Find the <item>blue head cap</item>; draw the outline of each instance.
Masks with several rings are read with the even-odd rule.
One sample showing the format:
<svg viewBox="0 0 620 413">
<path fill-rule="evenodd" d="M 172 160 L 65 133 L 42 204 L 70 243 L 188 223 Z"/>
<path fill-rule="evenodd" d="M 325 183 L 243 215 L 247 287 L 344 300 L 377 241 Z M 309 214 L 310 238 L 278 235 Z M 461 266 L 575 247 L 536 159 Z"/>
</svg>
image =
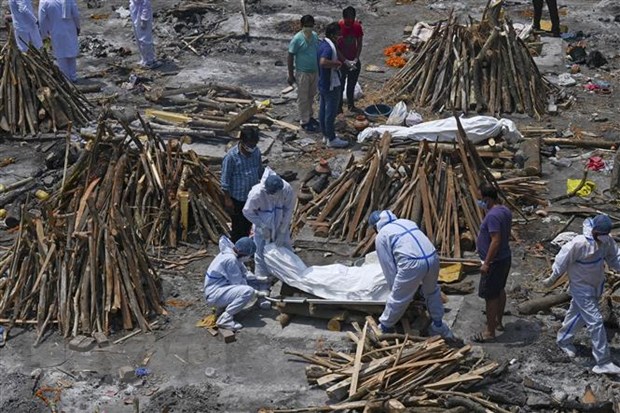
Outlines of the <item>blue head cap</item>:
<svg viewBox="0 0 620 413">
<path fill-rule="evenodd" d="M 250 256 L 254 254 L 256 250 L 256 246 L 254 241 L 248 237 L 241 237 L 235 244 L 235 248 L 240 255 L 246 256 Z"/>
<path fill-rule="evenodd" d="M 597 232 L 597 233 L 602 235 L 606 235 L 610 233 L 612 228 L 612 222 L 608 215 L 600 214 L 592 218 L 592 230 Z"/>
<path fill-rule="evenodd" d="M 282 178 L 276 175 L 270 175 L 265 181 L 265 189 L 268 194 L 274 194 L 279 191 L 283 189 L 284 185 Z"/>
<path fill-rule="evenodd" d="M 379 210 L 374 210 L 370 215 L 368 219 L 368 225 L 374 227 L 379 222 L 380 218 L 381 211 Z"/>
</svg>

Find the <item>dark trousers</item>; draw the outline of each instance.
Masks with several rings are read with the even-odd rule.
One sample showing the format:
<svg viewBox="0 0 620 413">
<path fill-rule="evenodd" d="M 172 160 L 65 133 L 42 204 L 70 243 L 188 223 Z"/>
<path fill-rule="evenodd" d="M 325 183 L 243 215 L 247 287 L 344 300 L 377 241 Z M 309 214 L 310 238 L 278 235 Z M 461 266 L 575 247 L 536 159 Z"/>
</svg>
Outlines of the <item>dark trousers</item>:
<svg viewBox="0 0 620 413">
<path fill-rule="evenodd" d="M 341 86 L 342 84 L 343 88 L 346 80 L 346 92 L 347 104 L 349 108 L 354 107 L 354 92 L 360 73 L 361 67 L 361 63 L 358 61 L 355 69 L 351 69 L 343 64 L 340 70 Z M 341 97 L 338 112 L 342 113 L 343 100 Z"/>
<path fill-rule="evenodd" d="M 249 236 L 252 226 L 251 222 L 246 219 L 242 211 L 246 201 L 239 201 L 233 198 L 234 210 L 231 215 L 232 228 L 231 231 L 231 240 L 233 243 L 240 239 L 240 238 Z"/>
<path fill-rule="evenodd" d="M 545 1 L 549 10 L 550 19 L 552 24 L 552 33 L 558 35 L 560 34 L 560 23 L 558 9 L 557 4 L 557 0 L 537 0 L 533 0 L 534 12 L 534 19 L 533 23 L 534 29 L 540 29 L 540 23 L 542 15 L 543 7 Z"/>
</svg>

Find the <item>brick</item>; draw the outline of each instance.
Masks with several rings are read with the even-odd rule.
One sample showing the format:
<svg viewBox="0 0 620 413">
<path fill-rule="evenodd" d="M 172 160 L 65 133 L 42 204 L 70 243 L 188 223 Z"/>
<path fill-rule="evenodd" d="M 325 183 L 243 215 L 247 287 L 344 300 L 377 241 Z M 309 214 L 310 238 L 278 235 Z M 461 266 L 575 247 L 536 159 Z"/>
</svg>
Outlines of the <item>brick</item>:
<svg viewBox="0 0 620 413">
<path fill-rule="evenodd" d="M 71 350 L 79 352 L 87 352 L 92 350 L 95 346 L 96 342 L 94 338 L 83 336 L 76 336 L 70 341 L 68 346 Z"/>
<path fill-rule="evenodd" d="M 131 366 L 123 366 L 119 368 L 118 372 L 120 381 L 125 383 L 129 383 L 135 381 L 137 378 L 135 374 L 135 369 Z"/>
<path fill-rule="evenodd" d="M 92 335 L 95 340 L 96 340 L 97 344 L 100 348 L 107 347 L 110 345 L 110 341 L 108 339 L 106 335 L 100 332 L 94 332 Z"/>
<path fill-rule="evenodd" d="M 222 336 L 223 337 L 226 344 L 231 343 L 236 341 L 236 337 L 234 332 L 231 330 L 224 329 L 220 328 L 218 331 Z"/>
</svg>

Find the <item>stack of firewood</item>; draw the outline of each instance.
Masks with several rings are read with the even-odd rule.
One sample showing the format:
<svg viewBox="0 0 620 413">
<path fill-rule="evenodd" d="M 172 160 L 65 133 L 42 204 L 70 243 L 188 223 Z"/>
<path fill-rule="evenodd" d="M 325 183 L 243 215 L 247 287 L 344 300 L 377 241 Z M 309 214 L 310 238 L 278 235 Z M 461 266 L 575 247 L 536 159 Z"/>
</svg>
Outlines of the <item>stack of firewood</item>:
<svg viewBox="0 0 620 413">
<path fill-rule="evenodd" d="M 544 182 L 528 177 L 497 182 L 478 154 L 473 144 L 465 138 L 465 133 L 461 130 L 453 147 L 447 150 L 446 146 L 425 142 L 421 143 L 414 158 L 409 158 L 406 153 L 400 153 L 393 160 L 389 157 L 391 136 L 387 133 L 369 149 L 365 158 L 357 162 L 350 158 L 345 171 L 311 202 L 298 206 L 294 226 L 298 229 L 305 224 L 310 225 L 317 236 L 329 237 L 359 243 L 354 255 L 363 255 L 373 249 L 375 233 L 368 228 L 367 221 L 372 210 L 390 209 L 399 217 L 415 221 L 436 246 L 441 256 L 460 258 L 463 251 L 475 249 L 474 241 L 484 213 L 476 204 L 480 184 L 484 182 L 496 186 L 509 206 L 530 202 L 543 203 L 536 196 L 544 186 Z"/>
<path fill-rule="evenodd" d="M 387 92 L 395 96 L 407 97 L 420 107 L 430 107 L 434 110 L 458 110 L 466 113 L 471 110 L 495 114 L 516 112 L 539 118 L 547 111 L 548 98 L 556 88 L 541 75 L 524 42 L 516 35 L 514 27 L 507 16 L 500 17 L 501 1 L 487 9 L 481 22 L 477 24 L 463 25 L 458 24 L 454 15 L 450 16 L 447 22 L 437 25 L 431 37 L 393 78 L 386 85 Z"/>
<path fill-rule="evenodd" d="M 14 134 L 18 133 L 23 135 L 54 131 L 65 129 L 70 122 L 76 126 L 82 126 L 90 120 L 91 114 L 91 105 L 82 94 L 71 82 L 67 80 L 45 51 L 32 48 L 26 53 L 21 53 L 17 46 L 14 36 L 8 36 L 8 41 L 0 55 L 0 128 L 5 131 Z"/>
<path fill-rule="evenodd" d="M 150 261 L 147 251 L 153 245 L 176 246 L 177 237 L 186 238 L 188 231 L 197 231 L 203 240 L 217 242 L 220 235 L 227 232 L 227 213 L 222 209 L 221 192 L 216 176 L 192 152 L 183 153 L 178 142 L 165 144 L 153 135 L 137 136 L 128 125 L 119 120 L 126 133 L 117 137 L 109 121 L 101 120 L 95 139 L 91 141 L 76 163 L 67 170 L 61 186 L 43 205 L 25 207 L 19 232 L 13 245 L 0 260 L 0 273 L 8 275 L 0 289 L 0 318 L 9 319 L 9 326 L 15 323 L 36 323 L 40 337 L 50 323 L 56 322 L 65 336 L 98 332 L 108 333 L 112 327 L 130 329 L 137 325 L 144 330 L 148 329 L 147 317 L 162 313 L 159 278 Z M 144 130 L 149 131 L 148 124 L 143 123 Z"/>
<path fill-rule="evenodd" d="M 338 351 L 321 349 L 313 354 L 286 352 L 310 363 L 306 370 L 308 382 L 326 389 L 328 396 L 339 403 L 310 409 L 272 410 L 264 409 L 269 412 L 335 411 L 404 411 L 408 408 L 443 407 L 461 405 L 469 408 L 473 411 L 505 411 L 494 403 L 485 399 L 478 394 L 468 393 L 465 388 L 478 382 L 497 369 L 498 363 L 468 358 L 467 353 L 472 349 L 469 345 L 458 348 L 449 347 L 441 337 L 425 338 L 400 334 L 382 334 L 372 317 L 368 317 L 363 329 L 356 326 L 357 332 L 347 334 L 353 345 L 351 351 Z"/>
</svg>

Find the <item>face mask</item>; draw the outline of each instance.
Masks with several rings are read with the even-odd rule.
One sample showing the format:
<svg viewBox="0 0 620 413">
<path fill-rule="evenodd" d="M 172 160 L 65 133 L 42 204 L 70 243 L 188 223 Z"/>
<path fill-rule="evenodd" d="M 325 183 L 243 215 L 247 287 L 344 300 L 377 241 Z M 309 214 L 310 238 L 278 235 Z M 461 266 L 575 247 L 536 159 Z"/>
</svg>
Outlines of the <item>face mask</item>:
<svg viewBox="0 0 620 413">
<path fill-rule="evenodd" d="M 481 208 L 485 210 L 489 209 L 488 208 L 487 202 L 483 200 L 477 200 L 477 205 Z"/>
<path fill-rule="evenodd" d="M 241 256 L 243 257 L 238 257 L 238 259 L 241 263 L 245 263 L 249 261 L 251 257 L 249 256 Z"/>
<path fill-rule="evenodd" d="M 314 27 L 303 27 L 302 29 L 303 33 L 307 36 L 310 36 L 313 32 Z"/>
<path fill-rule="evenodd" d="M 257 150 L 257 146 L 250 147 L 246 146 L 248 145 L 242 144 L 241 145 L 245 152 L 251 153 L 255 152 Z"/>
</svg>

